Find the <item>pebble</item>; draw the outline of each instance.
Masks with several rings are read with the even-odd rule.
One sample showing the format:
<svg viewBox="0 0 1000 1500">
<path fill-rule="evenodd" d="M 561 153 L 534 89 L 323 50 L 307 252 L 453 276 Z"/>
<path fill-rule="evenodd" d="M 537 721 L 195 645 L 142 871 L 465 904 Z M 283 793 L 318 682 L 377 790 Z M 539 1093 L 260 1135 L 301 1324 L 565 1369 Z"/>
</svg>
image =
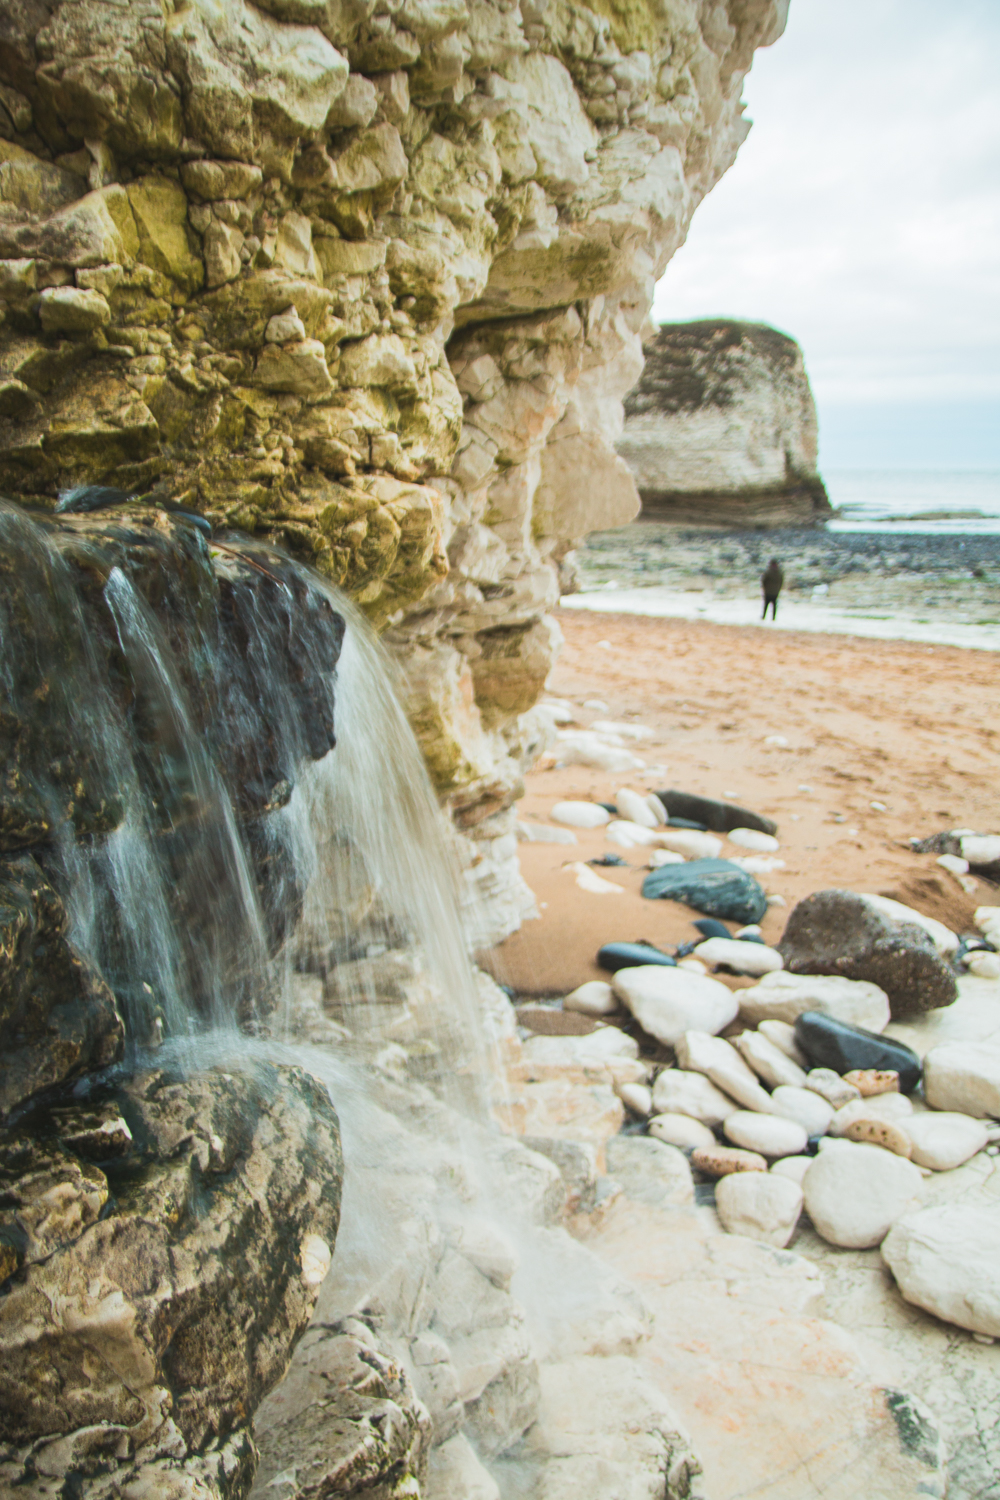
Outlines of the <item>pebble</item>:
<svg viewBox="0 0 1000 1500">
<path fill-rule="evenodd" d="M 912 1144 L 905 1130 L 889 1121 L 861 1118 L 848 1123 L 842 1133 L 843 1137 L 855 1143 L 866 1143 L 880 1147 L 908 1160 L 912 1154 Z"/>
<path fill-rule="evenodd" d="M 961 853 L 971 866 L 983 866 L 997 864 L 1000 860 L 1000 835 L 984 835 L 972 833 L 962 836 L 960 840 Z"/>
<path fill-rule="evenodd" d="M 830 1135 L 834 1137 L 845 1136 L 849 1125 L 859 1120 L 869 1120 L 889 1122 L 897 1122 L 910 1117 L 913 1112 L 912 1104 L 906 1096 L 898 1094 L 887 1094 L 865 1099 L 858 1099 L 850 1101 L 835 1112 L 829 1128 Z"/>
<path fill-rule="evenodd" d="M 760 853 L 776 853 L 780 847 L 778 839 L 755 829 L 737 827 L 727 834 L 729 841 L 741 847 Z"/>
<path fill-rule="evenodd" d="M 841 1141 L 834 1149 L 822 1151 L 813 1161 L 805 1176 L 803 1184 L 805 1207 L 818 1233 L 829 1243 L 846 1248 L 864 1249 L 880 1244 L 895 1221 L 918 1204 L 923 1182 L 919 1168 L 903 1158 L 874 1146 Z"/>
<path fill-rule="evenodd" d="M 715 1138 L 709 1127 L 688 1115 L 668 1112 L 656 1115 L 649 1120 L 648 1131 L 651 1136 L 681 1150 L 693 1150 L 699 1148 L 711 1148 L 716 1145 Z"/>
<path fill-rule="evenodd" d="M 607 1141 L 606 1150 L 608 1174 L 619 1183 L 627 1196 L 634 1201 L 654 1207 L 682 1206 L 694 1202 L 694 1185 L 687 1159 L 678 1149 L 657 1139 L 644 1136 L 618 1136 Z"/>
<path fill-rule="evenodd" d="M 565 826 L 593 829 L 607 825 L 610 821 L 610 814 L 599 804 L 581 801 L 563 801 L 555 804 L 550 811 L 551 818 L 556 822 Z"/>
<path fill-rule="evenodd" d="M 900 1122 L 900 1128 L 905 1130 L 911 1142 L 911 1159 L 920 1166 L 939 1171 L 952 1170 L 960 1166 L 985 1147 L 989 1139 L 989 1129 L 981 1121 L 959 1113 L 927 1111 Z"/>
<path fill-rule="evenodd" d="M 599 949 L 596 958 L 598 966 L 610 972 L 614 973 L 623 968 L 645 966 L 676 967 L 676 962 L 673 957 L 643 943 L 622 943 L 608 943 Z"/>
<path fill-rule="evenodd" d="M 924 1090 L 927 1103 L 934 1109 L 961 1113 L 977 1118 L 987 1117 L 1000 1118 L 1000 1045 L 993 1043 L 967 1043 L 955 1042 L 942 1044 L 930 1050 L 924 1060 Z"/>
<path fill-rule="evenodd" d="M 664 1069 L 656 1077 L 653 1088 L 653 1107 L 659 1113 L 685 1115 L 706 1126 L 718 1125 L 739 1108 L 737 1104 L 718 1088 L 702 1073 L 680 1069 Z"/>
<path fill-rule="evenodd" d="M 833 1107 L 817 1093 L 806 1087 L 797 1087 L 789 1085 L 781 1085 L 775 1088 L 771 1096 L 773 1109 L 782 1117 L 794 1121 L 803 1128 L 808 1139 L 826 1135 L 834 1114 Z"/>
<path fill-rule="evenodd" d="M 845 1083 L 839 1074 L 828 1068 L 812 1068 L 806 1074 L 806 1087 L 819 1095 L 835 1109 L 839 1109 L 850 1102 L 860 1099 L 860 1092 L 852 1085 Z"/>
<path fill-rule="evenodd" d="M 772 1158 L 800 1154 L 804 1151 L 807 1143 L 807 1135 L 805 1129 L 793 1120 L 775 1115 L 766 1115 L 749 1111 L 737 1111 L 724 1122 L 723 1129 L 725 1136 L 736 1145 Z"/>
<path fill-rule="evenodd" d="M 650 830 L 655 829 L 659 826 L 659 821 L 648 805 L 645 797 L 630 789 L 624 788 L 616 792 L 615 801 L 622 818 Z"/>
<path fill-rule="evenodd" d="M 645 798 L 646 804 L 655 816 L 658 825 L 666 825 L 668 822 L 669 815 L 664 805 L 658 796 L 654 793 L 648 793 Z"/>
<path fill-rule="evenodd" d="M 607 824 L 606 836 L 612 842 L 623 848 L 648 847 L 656 844 L 659 836 L 651 830 L 629 820 L 615 819 Z"/>
<path fill-rule="evenodd" d="M 958 875 L 967 875 L 969 871 L 969 864 L 967 860 L 957 855 L 943 854 L 936 858 L 937 864 L 951 873 Z"/>
<path fill-rule="evenodd" d="M 694 954 L 709 965 L 724 965 L 739 973 L 756 977 L 782 968 L 783 962 L 781 955 L 774 949 L 758 943 L 730 938 L 713 937 L 698 946 Z"/>
<path fill-rule="evenodd" d="M 795 1020 L 795 1033 L 799 1046 L 814 1066 L 831 1068 L 842 1076 L 856 1069 L 895 1070 L 899 1075 L 899 1087 L 905 1093 L 912 1092 L 919 1084 L 922 1068 L 919 1056 L 904 1044 L 817 1012 L 804 1012 Z"/>
<path fill-rule="evenodd" d="M 800 1184 L 785 1177 L 754 1172 L 728 1175 L 719 1180 L 715 1195 L 716 1208 L 723 1227 L 730 1233 L 744 1236 L 779 1249 L 786 1247 L 793 1235 L 801 1213 L 804 1195 Z"/>
<path fill-rule="evenodd" d="M 701 1031 L 689 1030 L 675 1044 L 678 1060 L 682 1068 L 703 1073 L 719 1088 L 736 1100 L 743 1108 L 761 1113 L 770 1113 L 774 1110 L 771 1097 L 761 1086 L 753 1073 L 736 1050 L 729 1042 Z"/>
<path fill-rule="evenodd" d="M 857 1089 L 863 1098 L 872 1097 L 885 1093 L 899 1092 L 899 1071 L 872 1069 L 855 1069 L 843 1075 L 845 1081 Z"/>
<path fill-rule="evenodd" d="M 966 966 L 971 973 L 978 977 L 986 979 L 993 979 L 1000 978 L 1000 954 L 979 951 L 970 953 L 965 960 Z"/>
<path fill-rule="evenodd" d="M 762 929 L 758 923 L 747 925 L 738 929 L 733 935 L 737 939 L 746 939 L 751 938 L 762 939 Z"/>
<path fill-rule="evenodd" d="M 763 1020 L 757 1027 L 758 1032 L 786 1055 L 802 1069 L 808 1072 L 808 1062 L 795 1040 L 794 1026 L 779 1020 Z"/>
<path fill-rule="evenodd" d="M 650 1089 L 647 1085 L 636 1082 L 628 1082 L 616 1087 L 616 1092 L 624 1105 L 636 1116 L 643 1119 L 647 1118 L 652 1112 L 652 1094 Z"/>
<path fill-rule="evenodd" d="M 889 1001 L 885 991 L 873 983 L 834 976 L 801 975 L 778 971 L 763 978 L 757 986 L 740 992 L 741 1014 L 748 1024 L 755 1025 L 767 1018 L 791 1024 L 805 1011 L 817 1011 L 875 1032 L 881 1032 L 890 1020 Z"/>
<path fill-rule="evenodd" d="M 707 975 L 708 971 L 706 965 L 696 958 L 690 955 L 677 960 L 677 967 L 696 974 Z"/>
<path fill-rule="evenodd" d="M 691 1158 L 692 1167 L 720 1179 L 732 1173 L 767 1172 L 767 1163 L 763 1156 L 755 1152 L 731 1147 L 715 1146 L 695 1149 Z"/>
<path fill-rule="evenodd" d="M 583 701 L 582 707 L 587 710 L 598 713 L 609 713 L 609 705 L 602 700 L 592 699 Z"/>
<path fill-rule="evenodd" d="M 784 1053 L 759 1032 L 747 1031 L 736 1038 L 736 1045 L 741 1055 L 763 1082 L 772 1088 L 785 1084 L 804 1090 L 806 1073 Z"/>
<path fill-rule="evenodd" d="M 652 871 L 643 881 L 642 896 L 648 899 L 663 899 L 680 902 L 710 916 L 723 920 L 742 923 L 760 920 L 767 908 L 766 894 L 754 877 L 741 871 L 730 861 L 711 858 L 696 859 L 681 866 L 671 866 Z"/>
<path fill-rule="evenodd" d="M 688 859 L 714 858 L 718 856 L 722 847 L 722 841 L 713 834 L 681 829 L 664 828 L 657 833 L 657 842 L 662 848 L 681 855 Z"/>
<path fill-rule="evenodd" d="M 642 966 L 620 968 L 611 983 L 615 993 L 647 1033 L 666 1045 L 675 1046 L 685 1032 L 693 1030 L 715 1035 L 736 1018 L 738 1010 L 737 996 L 720 982 L 709 977 L 692 974 L 675 967 Z"/>
<path fill-rule="evenodd" d="M 900 1218 L 885 1239 L 881 1253 L 906 1300 L 942 1319 L 988 1339 L 1000 1336 L 1000 1255 L 996 1252 L 1000 1239 L 1000 1205 L 947 1204 L 915 1210 Z"/>
<path fill-rule="evenodd" d="M 806 1173 L 812 1164 L 815 1158 L 811 1156 L 801 1156 L 797 1155 L 781 1158 L 773 1162 L 769 1170 L 769 1175 L 774 1176 L 784 1177 L 796 1183 L 801 1187 Z"/>
<path fill-rule="evenodd" d="M 577 843 L 577 837 L 569 827 L 553 827 L 521 821 L 517 821 L 515 825 L 516 836 L 519 841 L 528 842 L 550 843 L 568 845 Z"/>
<path fill-rule="evenodd" d="M 593 894 L 603 895 L 608 894 L 624 894 L 624 887 L 599 875 L 584 862 L 578 861 L 565 864 L 563 869 L 575 875 L 575 884 L 581 889 Z"/>
<path fill-rule="evenodd" d="M 671 864 L 680 864 L 685 863 L 684 855 L 666 850 L 652 850 L 649 857 L 649 868 L 654 869 Z"/>
<path fill-rule="evenodd" d="M 975 924 L 988 940 L 1000 943 L 1000 906 L 992 905 L 984 905 L 976 908 L 974 915 Z"/>
<path fill-rule="evenodd" d="M 619 1003 L 609 983 L 597 980 L 585 982 L 563 999 L 563 1008 L 586 1016 L 601 1017 L 611 1014 L 619 1009 Z"/>
</svg>

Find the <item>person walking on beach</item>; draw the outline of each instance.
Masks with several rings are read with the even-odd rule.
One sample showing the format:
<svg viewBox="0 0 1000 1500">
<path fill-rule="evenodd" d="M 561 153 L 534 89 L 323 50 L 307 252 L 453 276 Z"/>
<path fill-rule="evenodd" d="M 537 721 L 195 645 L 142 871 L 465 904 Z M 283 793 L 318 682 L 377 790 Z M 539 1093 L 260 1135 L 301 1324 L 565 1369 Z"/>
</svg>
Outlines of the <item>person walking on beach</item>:
<svg viewBox="0 0 1000 1500">
<path fill-rule="evenodd" d="M 783 584 L 783 571 L 777 558 L 772 557 L 761 577 L 764 602 L 762 620 L 766 619 L 769 606 L 772 611 L 772 620 L 776 620 L 777 601 Z"/>
</svg>

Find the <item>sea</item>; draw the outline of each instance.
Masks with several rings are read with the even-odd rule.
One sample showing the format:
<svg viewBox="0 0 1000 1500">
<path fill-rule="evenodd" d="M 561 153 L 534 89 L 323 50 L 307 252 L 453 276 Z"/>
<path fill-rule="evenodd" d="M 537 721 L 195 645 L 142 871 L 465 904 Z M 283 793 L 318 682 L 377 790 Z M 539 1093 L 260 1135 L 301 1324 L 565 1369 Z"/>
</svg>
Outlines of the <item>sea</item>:
<svg viewBox="0 0 1000 1500">
<path fill-rule="evenodd" d="M 1000 533 L 1000 469 L 974 470 L 873 470 L 833 468 L 821 470 L 835 515 L 828 523 L 830 530 L 910 532 L 915 533 Z"/>
</svg>

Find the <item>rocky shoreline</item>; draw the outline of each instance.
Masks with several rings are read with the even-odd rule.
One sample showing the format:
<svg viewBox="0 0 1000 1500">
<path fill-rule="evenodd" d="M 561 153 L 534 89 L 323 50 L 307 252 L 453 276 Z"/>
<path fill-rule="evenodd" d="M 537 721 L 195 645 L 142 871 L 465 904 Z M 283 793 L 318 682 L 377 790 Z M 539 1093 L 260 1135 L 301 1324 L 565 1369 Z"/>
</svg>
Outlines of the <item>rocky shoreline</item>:
<svg viewBox="0 0 1000 1500">
<path fill-rule="evenodd" d="M 773 555 L 779 557 L 785 572 L 784 595 L 836 604 L 849 610 L 904 612 L 920 618 L 938 618 L 975 624 L 1000 623 L 1000 534 L 837 531 L 811 525 L 769 529 L 681 527 L 646 519 L 616 531 L 592 534 L 575 555 L 579 589 L 586 592 L 604 588 L 663 587 L 680 592 L 705 592 L 721 598 L 757 593 L 760 573 Z"/>
</svg>

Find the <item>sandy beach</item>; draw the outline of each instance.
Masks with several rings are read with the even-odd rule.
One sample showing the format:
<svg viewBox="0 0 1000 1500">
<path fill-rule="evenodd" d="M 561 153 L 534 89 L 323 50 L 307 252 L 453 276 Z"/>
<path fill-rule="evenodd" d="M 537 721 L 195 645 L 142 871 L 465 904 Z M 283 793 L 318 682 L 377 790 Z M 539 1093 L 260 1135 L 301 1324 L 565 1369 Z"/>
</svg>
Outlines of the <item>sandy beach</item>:
<svg viewBox="0 0 1000 1500">
<path fill-rule="evenodd" d="M 732 800 L 775 819 L 786 868 L 761 877 L 765 888 L 788 904 L 770 909 L 762 925 L 768 942 L 779 938 L 790 908 L 805 894 L 831 886 L 892 894 L 959 930 L 971 929 L 974 906 L 1000 900 L 1000 892 L 983 882 L 971 896 L 929 856 L 912 853 L 907 840 L 959 825 L 983 831 L 997 827 L 1000 727 L 995 719 L 1000 662 L 993 653 L 948 647 L 624 615 L 594 615 L 563 609 L 558 614 L 565 642 L 549 691 L 576 704 L 580 726 L 607 719 L 648 726 L 654 734 L 633 746 L 647 767 L 629 774 L 606 774 L 579 766 L 534 770 L 519 810 L 524 823 L 547 824 L 552 804 L 568 797 L 612 802 L 623 785 L 643 791 L 669 787 Z M 488 956 L 491 969 L 520 996 L 558 995 L 599 974 L 594 961 L 598 947 L 607 941 L 645 939 L 660 946 L 690 939 L 695 913 L 675 903 L 642 899 L 643 851 L 615 849 L 600 831 L 577 831 L 577 845 L 521 843 L 521 868 L 538 901 L 539 915 Z M 567 863 L 619 852 L 631 867 L 600 869 L 623 893 L 598 895 L 579 888 Z M 746 853 L 726 843 L 722 854 Z"/>
</svg>

